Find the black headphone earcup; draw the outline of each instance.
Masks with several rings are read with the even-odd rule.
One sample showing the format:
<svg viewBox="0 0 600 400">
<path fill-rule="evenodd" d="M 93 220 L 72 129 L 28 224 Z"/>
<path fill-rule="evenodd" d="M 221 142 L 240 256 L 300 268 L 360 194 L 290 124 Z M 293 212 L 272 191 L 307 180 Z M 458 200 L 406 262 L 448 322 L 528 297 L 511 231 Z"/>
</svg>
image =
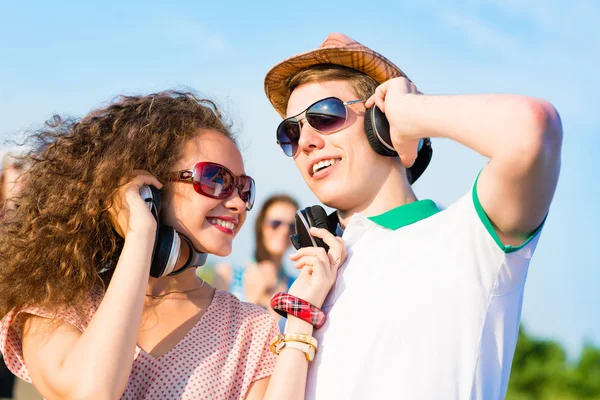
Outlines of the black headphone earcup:
<svg viewBox="0 0 600 400">
<path fill-rule="evenodd" d="M 384 156 L 397 157 L 398 153 L 393 148 L 390 136 L 389 121 L 376 105 L 367 110 L 364 116 L 364 127 L 367 138 L 371 147 L 376 153 Z M 426 138 L 421 140 L 417 158 L 412 166 L 407 169 L 407 177 L 410 184 L 413 184 L 421 175 L 427 167 L 431 160 L 432 156 L 432 148 L 430 138 Z"/>
<path fill-rule="evenodd" d="M 154 253 L 151 265 L 150 276 L 157 278 L 168 275 L 174 268 L 177 262 L 180 250 L 180 241 L 178 236 L 174 229 L 166 224 L 158 228 L 157 236 L 155 244 Z"/>
<path fill-rule="evenodd" d="M 308 208 L 307 213 L 310 219 L 309 221 L 311 226 L 328 230 L 328 219 L 327 221 L 328 216 L 323 207 L 316 205 Z"/>
<path fill-rule="evenodd" d="M 160 193 L 161 193 L 159 189 L 152 185 L 148 185 L 152 193 L 152 200 L 155 205 L 158 215 L 160 215 L 161 207 L 161 197 Z"/>
<path fill-rule="evenodd" d="M 305 210 L 308 222 L 311 227 L 321 228 L 324 229 L 329 230 L 328 221 L 328 217 L 326 211 L 321 206 L 315 205 L 316 206 L 307 207 Z M 329 246 L 324 243 L 322 239 L 314 237 L 315 241 L 319 247 L 323 247 L 327 251 L 329 250 Z"/>
<path fill-rule="evenodd" d="M 369 144 L 376 153 L 384 156 L 393 157 L 398 156 L 397 152 L 386 147 L 380 138 L 387 138 L 388 141 L 390 137 L 389 128 L 389 124 L 383 113 L 379 109 L 377 106 L 373 106 L 365 112 L 364 119 L 364 128 Z"/>
<path fill-rule="evenodd" d="M 425 138 L 427 139 L 423 139 L 422 146 L 418 153 L 417 159 L 416 159 L 414 164 L 410 167 L 408 171 L 409 175 L 409 183 L 412 185 L 422 174 L 428 166 L 432 158 L 433 151 L 430 138 Z"/>
</svg>

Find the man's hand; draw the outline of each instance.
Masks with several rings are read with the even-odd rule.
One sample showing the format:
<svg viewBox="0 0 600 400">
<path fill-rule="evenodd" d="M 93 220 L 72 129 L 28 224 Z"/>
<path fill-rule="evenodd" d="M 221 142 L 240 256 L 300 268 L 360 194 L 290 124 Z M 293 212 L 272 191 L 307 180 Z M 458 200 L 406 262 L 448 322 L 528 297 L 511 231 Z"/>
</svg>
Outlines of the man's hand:
<svg viewBox="0 0 600 400">
<path fill-rule="evenodd" d="M 559 174 L 562 139 L 562 128 L 559 114 L 551 104 L 543 100 L 525 96 L 506 94 L 486 94 L 443 96 L 422 95 L 411 82 L 403 78 L 395 78 L 380 85 L 373 96 L 366 103 L 367 108 L 376 103 L 385 113 L 389 121 L 392 141 L 405 167 L 412 165 L 417 155 L 418 139 L 424 137 L 449 139 L 458 142 L 490 159 L 480 174 L 476 191 L 480 202 L 501 240 L 504 244 L 519 245 L 540 226 L 547 213 L 555 191 Z"/>
<path fill-rule="evenodd" d="M 390 135 L 393 145 L 399 156 L 403 166 L 407 168 L 411 167 L 414 163 L 417 157 L 419 140 L 422 137 L 409 136 L 409 130 L 406 129 L 407 119 L 403 117 L 403 104 L 406 96 L 418 95 L 422 94 L 413 83 L 402 77 L 389 80 L 377 87 L 376 92 L 366 101 L 366 107 L 370 109 L 373 105 L 377 105 L 381 111 L 385 113 L 390 125 Z"/>
</svg>

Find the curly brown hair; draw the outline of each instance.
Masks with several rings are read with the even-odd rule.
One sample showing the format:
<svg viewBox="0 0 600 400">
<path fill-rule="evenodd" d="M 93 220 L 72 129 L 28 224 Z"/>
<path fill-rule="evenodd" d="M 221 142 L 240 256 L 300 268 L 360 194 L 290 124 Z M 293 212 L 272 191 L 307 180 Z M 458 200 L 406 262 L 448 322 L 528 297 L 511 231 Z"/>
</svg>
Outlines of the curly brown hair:
<svg viewBox="0 0 600 400">
<path fill-rule="evenodd" d="M 40 130 L 29 135 L 27 142 L 32 145 L 32 150 L 22 157 L 31 165 L 25 175 L 26 182 L 16 204 L 15 214 L 0 223 L 0 318 L 13 309 L 19 310 L 32 305 L 53 310 L 66 305 L 74 305 L 78 311 L 93 289 L 107 286 L 113 272 L 99 273 L 108 265 L 116 265 L 123 241 L 114 229 L 108 213 L 113 197 L 119 186 L 128 181 L 134 169 L 144 169 L 164 182 L 171 167 L 183 154 L 185 143 L 205 130 L 213 130 L 221 133 L 235 142 L 231 130 L 213 101 L 199 98 L 191 92 L 166 91 L 144 96 L 120 96 L 107 106 L 93 111 L 82 119 L 62 119 L 56 115 Z"/>
</svg>

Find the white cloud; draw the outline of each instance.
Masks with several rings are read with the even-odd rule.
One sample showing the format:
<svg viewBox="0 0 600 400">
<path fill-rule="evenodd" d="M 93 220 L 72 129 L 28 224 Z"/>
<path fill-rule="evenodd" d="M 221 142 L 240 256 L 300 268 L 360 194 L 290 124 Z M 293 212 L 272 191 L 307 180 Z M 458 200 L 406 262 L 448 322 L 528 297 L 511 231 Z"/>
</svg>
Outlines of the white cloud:
<svg viewBox="0 0 600 400">
<path fill-rule="evenodd" d="M 485 1 L 479 1 L 480 5 L 483 3 L 491 3 L 503 10 L 508 14 L 523 16 L 535 23 L 539 25 L 547 25 L 551 22 L 556 9 L 556 8 L 551 5 L 549 0 L 489 0 Z"/>
<path fill-rule="evenodd" d="M 215 50 L 221 51 L 227 49 L 227 41 L 223 36 L 215 32 L 211 32 L 203 23 L 181 16 L 174 16 L 166 17 L 162 16 L 161 19 L 165 22 L 161 22 L 164 28 L 163 31 L 167 38 L 175 43 L 195 47 L 196 49 Z"/>
<path fill-rule="evenodd" d="M 441 16 L 442 19 L 449 28 L 461 30 L 473 44 L 480 48 L 484 48 L 501 51 L 510 50 L 517 46 L 517 42 L 509 35 L 493 27 L 482 20 L 458 11 L 446 11 Z"/>
<path fill-rule="evenodd" d="M 207 47 L 211 49 L 219 50 L 227 48 L 226 47 L 226 43 L 225 39 L 221 36 L 217 35 L 210 35 L 207 40 Z"/>
<path fill-rule="evenodd" d="M 482 70 L 478 78 L 491 83 L 499 78 L 507 80 L 507 86 L 517 85 L 531 94 L 557 101 L 561 113 L 568 118 L 562 121 L 572 125 L 594 126 L 600 123 L 597 107 L 596 93 L 600 85 L 600 76 L 595 70 L 600 58 L 600 32 L 597 28 L 597 17 L 600 13 L 600 4 L 587 0 L 572 0 L 566 3 L 555 0 L 465 0 L 442 7 L 429 2 L 423 5 L 447 27 L 462 32 L 474 50 L 474 56 L 469 57 L 469 65 L 475 74 L 469 76 L 471 80 L 477 79 L 477 69 Z M 478 56 L 477 51 L 493 50 L 496 64 L 490 65 L 487 58 Z M 500 67 L 502 74 L 497 74 Z"/>
</svg>

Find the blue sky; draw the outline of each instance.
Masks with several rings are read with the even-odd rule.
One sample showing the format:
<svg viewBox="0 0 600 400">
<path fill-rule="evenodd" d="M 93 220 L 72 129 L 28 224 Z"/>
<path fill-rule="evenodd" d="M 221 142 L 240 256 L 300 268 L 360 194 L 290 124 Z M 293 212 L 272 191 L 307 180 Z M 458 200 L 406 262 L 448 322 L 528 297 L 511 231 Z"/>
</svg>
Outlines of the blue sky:
<svg viewBox="0 0 600 400">
<path fill-rule="evenodd" d="M 425 94 L 518 93 L 548 99 L 560 111 L 564 127 L 563 165 L 558 190 L 529 273 L 522 320 L 535 335 L 560 340 L 575 358 L 585 340 L 600 345 L 600 314 L 597 309 L 600 286 L 600 263 L 596 250 L 600 245 L 598 212 L 600 158 L 595 154 L 600 146 L 599 91 L 600 34 L 596 27 L 600 5 L 592 0 L 557 1 L 553 0 L 467 0 L 451 2 L 399 1 L 374 7 L 363 1 L 289 3 L 275 0 L 255 3 L 178 1 L 177 6 L 155 1 L 106 2 L 55 2 L 0 0 L 0 139 L 12 138 L 27 129 L 38 127 L 53 113 L 81 116 L 120 94 L 144 93 L 172 88 L 190 87 L 215 100 L 227 111 L 239 132 L 247 171 L 257 179 L 259 191 L 258 202 L 274 192 L 292 191 L 303 205 L 317 204 L 316 198 L 306 189 L 292 162 L 281 153 L 274 142 L 274 129 L 280 120 L 264 96 L 262 79 L 269 68 L 284 58 L 317 47 L 331 31 L 342 32 L 385 55 L 402 68 Z M 486 160 L 473 152 L 447 140 L 435 140 L 432 165 L 414 188 L 418 196 L 449 205 L 467 191 Z M 251 255 L 253 214 L 249 218 L 228 260 L 242 263 Z"/>
</svg>

